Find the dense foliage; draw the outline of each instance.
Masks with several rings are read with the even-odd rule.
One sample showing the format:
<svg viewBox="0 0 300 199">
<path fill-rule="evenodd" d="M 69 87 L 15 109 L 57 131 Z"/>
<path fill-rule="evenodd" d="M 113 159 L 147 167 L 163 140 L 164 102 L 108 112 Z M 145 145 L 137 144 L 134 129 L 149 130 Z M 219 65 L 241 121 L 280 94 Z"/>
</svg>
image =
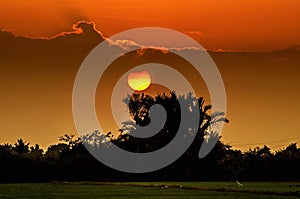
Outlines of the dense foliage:
<svg viewBox="0 0 300 199">
<path fill-rule="evenodd" d="M 77 138 L 73 135 L 64 135 L 59 138 L 60 143 L 49 146 L 45 152 L 37 144 L 33 146 L 19 138 L 14 145 L 8 144 L 4 144 L 0 145 L 0 182 L 41 181 L 114 181 L 148 181 L 171 180 L 175 181 L 228 180 L 246 180 L 261 181 L 265 180 L 280 181 L 300 180 L 300 173 L 297 168 L 300 168 L 300 150 L 294 142 L 284 149 L 272 152 L 270 148 L 266 146 L 261 148 L 257 147 L 244 152 L 235 149 L 219 140 L 209 155 L 202 159 L 198 159 L 198 152 L 206 136 L 219 139 L 218 136 L 209 131 L 209 126 L 216 123 L 223 122 L 228 122 L 223 113 L 210 113 L 211 105 L 204 105 L 204 98 L 198 98 L 198 107 L 201 115 L 199 123 L 199 128 L 195 131 L 196 135 L 192 144 L 186 152 L 177 160 L 167 167 L 157 171 L 143 174 L 132 174 L 120 172 L 109 168 L 96 160 L 85 148 L 82 142 L 82 138 Z M 152 97 L 142 94 L 134 94 L 124 101 L 129 105 L 130 114 L 134 121 L 124 123 L 124 127 L 120 131 L 119 135 L 114 137 L 112 133 L 102 134 L 102 139 L 109 139 L 115 144 L 124 149 L 135 152 L 147 152 L 155 150 L 162 147 L 174 137 L 178 127 L 178 120 L 180 117 L 179 104 L 175 94 L 171 93 L 170 95 L 159 95 Z M 167 115 L 167 120 L 162 130 L 153 137 L 145 139 L 134 137 L 130 135 L 130 131 L 134 131 L 134 125 L 144 126 L 150 123 L 149 111 L 150 107 L 155 104 L 160 104 L 165 108 Z M 192 96 L 188 95 L 184 100 L 191 100 Z"/>
</svg>

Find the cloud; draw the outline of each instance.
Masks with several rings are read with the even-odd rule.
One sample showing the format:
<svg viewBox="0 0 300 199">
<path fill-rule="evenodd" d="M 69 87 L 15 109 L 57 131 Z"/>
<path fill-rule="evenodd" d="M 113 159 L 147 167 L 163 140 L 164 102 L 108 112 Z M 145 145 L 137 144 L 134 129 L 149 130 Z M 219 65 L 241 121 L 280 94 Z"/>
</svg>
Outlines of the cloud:
<svg viewBox="0 0 300 199">
<path fill-rule="evenodd" d="M 96 25 L 94 22 L 84 21 L 79 21 L 72 26 L 73 31 L 65 32 L 60 33 L 49 38 L 50 39 L 54 39 L 62 36 L 73 35 L 82 35 L 87 36 L 98 37 L 100 36 L 103 40 L 104 38 L 104 37 L 102 33 L 98 30 L 97 31 Z"/>
<path fill-rule="evenodd" d="M 204 50 L 197 47 L 192 46 L 190 47 L 169 47 L 169 48 L 161 46 L 147 45 L 140 44 L 132 40 L 113 40 L 109 38 L 105 38 L 111 45 L 118 46 L 123 49 L 125 50 L 129 50 L 132 49 L 132 50 L 136 49 L 136 47 L 140 48 L 140 50 L 138 50 L 138 54 L 143 56 L 143 51 L 144 53 L 145 49 L 149 49 L 158 50 L 162 52 L 162 53 L 166 53 L 170 51 L 176 51 L 193 50 L 197 51 L 202 50 Z"/>
<path fill-rule="evenodd" d="M 277 53 L 279 52 L 280 53 L 284 52 L 287 53 L 299 53 L 300 51 L 300 45 L 297 45 L 287 48 L 282 49 L 274 51 L 272 52 Z"/>
<path fill-rule="evenodd" d="M 203 37 L 203 33 L 200 31 L 184 31 L 184 33 L 190 35 L 199 37 Z"/>
<path fill-rule="evenodd" d="M 73 25 L 73 27 L 74 31 L 70 33 L 71 32 L 66 32 L 62 34 L 75 34 L 73 33 L 80 34 L 85 33 L 90 32 L 88 33 L 93 33 L 93 32 L 98 34 L 110 44 L 110 45 L 117 46 L 125 50 L 130 50 L 131 48 L 135 48 L 137 47 L 141 49 L 151 48 L 153 49 L 162 51 L 164 53 L 171 50 L 179 51 L 184 50 L 204 50 L 194 46 L 180 47 L 181 48 L 176 47 L 172 47 L 168 48 L 163 46 L 145 45 L 140 44 L 133 40 L 126 40 L 128 39 L 120 40 L 113 40 L 109 37 L 105 37 L 101 32 L 102 31 L 97 30 L 96 26 L 94 22 L 80 21 Z M 196 31 L 193 32 L 196 34 Z M 200 33 L 199 31 L 198 34 Z"/>
<path fill-rule="evenodd" d="M 4 29 L 0 31 L 0 39 L 2 42 L 3 38 L 4 37 L 15 38 L 34 39 L 49 40 L 56 39 L 62 37 L 72 36 L 76 35 L 81 36 L 79 35 L 85 36 L 100 37 L 103 39 L 105 38 L 102 33 L 99 30 L 98 31 L 94 22 L 85 21 L 81 20 L 83 21 L 78 21 L 78 22 L 72 25 L 72 31 L 64 31 L 58 34 L 48 37 L 34 37 L 23 35 L 18 35 L 13 32 L 13 30 L 6 30 Z"/>
<path fill-rule="evenodd" d="M 97 29 L 95 23 L 90 21 L 86 21 L 82 20 L 72 25 L 73 30 L 60 33 L 50 37 L 33 37 L 16 35 L 12 30 L 4 30 L 0 31 L 0 39 L 1 43 L 5 45 L 9 44 L 16 37 L 18 41 L 27 39 L 40 40 L 64 40 L 60 43 L 68 42 L 66 43 L 74 42 L 81 43 L 80 46 L 95 46 L 102 41 L 106 40 L 110 45 L 119 47 L 125 50 L 133 50 L 139 48 L 137 52 L 138 55 L 143 55 L 145 51 L 144 49 L 152 49 L 159 50 L 164 53 L 171 51 L 206 51 L 220 53 L 231 52 L 229 53 L 238 52 L 246 52 L 232 49 L 201 49 L 195 46 L 177 47 L 171 47 L 148 45 L 139 44 L 139 43 L 133 40 L 126 40 L 128 39 L 120 40 L 112 40 L 111 38 L 103 36 L 102 32 Z M 185 31 L 184 33 L 190 36 L 203 37 L 203 33 L 200 31 Z M 281 50 L 290 52 L 293 51 L 299 51 L 299 46 L 297 46 L 292 48 Z"/>
<path fill-rule="evenodd" d="M 73 31 L 67 32 L 63 32 L 50 38 L 51 39 L 57 38 L 62 36 L 73 35 L 88 35 L 92 37 L 99 36 L 104 40 L 106 40 L 109 44 L 113 46 L 117 46 L 125 50 L 136 49 L 137 47 L 141 49 L 145 49 L 149 48 L 157 50 L 159 50 L 164 53 L 165 53 L 172 50 L 176 51 L 187 50 L 204 50 L 194 46 L 180 47 L 181 48 L 176 47 L 172 47 L 168 48 L 163 46 L 146 45 L 140 44 L 133 40 L 126 40 L 128 39 L 120 40 L 112 40 L 111 38 L 107 37 L 104 36 L 101 31 L 100 31 L 96 28 L 96 24 L 93 22 L 84 21 L 80 21 L 78 22 L 72 26 Z M 137 54 L 142 55 L 143 50 L 139 50 Z"/>
<path fill-rule="evenodd" d="M 134 41 L 130 40 L 113 40 L 109 38 L 105 38 L 106 42 L 107 40 L 110 45 L 118 46 L 125 50 L 129 50 L 130 48 L 137 47 L 143 47 Z"/>
<path fill-rule="evenodd" d="M 73 24 L 72 29 L 74 30 L 70 31 L 62 32 L 53 36 L 49 37 L 36 37 L 18 36 L 13 33 L 13 31 L 2 31 L 0 35 L 0 39 L 5 36 L 7 38 L 12 38 L 14 37 L 31 39 L 50 40 L 58 40 L 64 38 L 64 40 L 70 39 L 75 42 L 79 40 L 79 38 L 83 38 L 83 42 L 97 44 L 104 40 L 105 40 L 112 46 L 116 46 L 127 51 L 128 50 L 139 48 L 137 52 L 138 55 L 143 55 L 145 51 L 144 49 L 152 49 L 161 51 L 162 53 L 166 53 L 170 51 L 186 51 L 193 50 L 191 51 L 205 50 L 194 46 L 179 47 L 173 46 L 175 47 L 166 47 L 162 46 L 146 45 L 140 44 L 133 40 L 126 40 L 128 39 L 120 40 L 112 40 L 111 38 L 103 36 L 102 32 L 97 29 L 95 23 L 90 21 L 78 21 L 77 23 Z M 188 31 L 189 34 L 201 35 L 202 33 L 198 31 Z"/>
<path fill-rule="evenodd" d="M 3 41 L 13 39 L 16 37 L 14 33 L 12 32 L 14 31 L 8 30 L 3 30 L 1 31 L 0 32 L 0 37 L 1 41 Z"/>
<path fill-rule="evenodd" d="M 208 51 L 220 53 L 231 52 L 241 52 L 243 51 L 232 49 L 224 49 L 218 48 L 220 49 L 212 49 Z"/>
</svg>

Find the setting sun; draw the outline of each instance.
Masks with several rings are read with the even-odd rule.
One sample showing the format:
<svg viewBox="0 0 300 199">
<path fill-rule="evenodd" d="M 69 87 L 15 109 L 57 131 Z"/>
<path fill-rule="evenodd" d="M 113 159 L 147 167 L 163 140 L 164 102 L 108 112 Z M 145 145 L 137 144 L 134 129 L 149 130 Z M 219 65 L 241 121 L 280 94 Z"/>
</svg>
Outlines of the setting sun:
<svg viewBox="0 0 300 199">
<path fill-rule="evenodd" d="M 146 71 L 142 71 L 140 72 L 133 72 L 128 75 L 128 84 L 133 90 L 138 91 L 142 91 L 146 89 L 150 86 L 151 82 L 151 78 L 150 74 Z"/>
</svg>

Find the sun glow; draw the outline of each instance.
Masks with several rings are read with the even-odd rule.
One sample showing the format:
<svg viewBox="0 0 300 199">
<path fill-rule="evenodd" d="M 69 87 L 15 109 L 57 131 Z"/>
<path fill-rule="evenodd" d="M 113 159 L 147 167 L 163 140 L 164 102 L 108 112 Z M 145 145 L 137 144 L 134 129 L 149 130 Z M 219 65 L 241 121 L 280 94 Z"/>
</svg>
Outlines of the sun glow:
<svg viewBox="0 0 300 199">
<path fill-rule="evenodd" d="M 150 74 L 146 71 L 142 71 L 140 72 L 133 72 L 128 75 L 128 84 L 133 90 L 138 91 L 142 91 L 146 89 L 150 86 L 151 82 L 151 78 Z"/>
</svg>

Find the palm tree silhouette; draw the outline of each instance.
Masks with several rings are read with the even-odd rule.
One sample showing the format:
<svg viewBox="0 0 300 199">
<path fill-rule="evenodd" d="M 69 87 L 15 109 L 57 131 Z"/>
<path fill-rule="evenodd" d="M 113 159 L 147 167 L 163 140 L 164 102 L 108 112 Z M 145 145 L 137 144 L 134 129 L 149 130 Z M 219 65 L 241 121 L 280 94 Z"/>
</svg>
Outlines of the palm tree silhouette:
<svg viewBox="0 0 300 199">
<path fill-rule="evenodd" d="M 168 94 L 159 94 L 154 97 L 141 93 L 135 93 L 123 100 L 128 106 L 132 120 L 123 121 L 123 126 L 120 130 L 120 135 L 113 139 L 113 143 L 124 149 L 135 152 L 150 152 L 158 149 L 170 142 L 178 130 L 180 122 L 180 117 L 188 117 L 187 121 L 192 121 L 197 108 L 200 113 L 199 123 L 198 128 L 186 133 L 185 136 L 192 136 L 188 133 L 194 133 L 196 135 L 194 140 L 188 151 L 190 153 L 194 155 L 198 154 L 202 143 L 203 143 L 205 136 L 210 137 L 206 143 L 213 143 L 220 138 L 216 132 L 210 132 L 210 127 L 221 122 L 230 122 L 224 116 L 224 112 L 216 112 L 209 114 L 209 112 L 212 107 L 211 105 L 205 105 L 205 101 L 203 97 L 195 98 L 191 92 L 184 96 L 177 96 L 174 91 Z M 158 104 L 163 106 L 167 114 L 167 118 L 164 126 L 157 134 L 149 138 L 144 139 L 131 136 L 139 126 L 147 126 L 151 121 L 149 112 L 151 107 L 156 104 Z M 186 108 L 190 110 L 190 113 L 186 115 L 181 115 L 181 108 Z M 179 100 L 184 101 L 183 104 L 188 107 L 180 107 Z M 186 123 L 184 129 L 188 129 L 190 124 Z M 198 103 L 198 106 L 195 105 L 195 99 Z"/>
<path fill-rule="evenodd" d="M 22 154 L 30 152 L 29 151 L 29 143 L 26 143 L 23 139 L 19 138 L 21 139 L 17 139 L 17 143 L 15 143 L 14 148 L 14 149 L 18 154 Z"/>
</svg>

